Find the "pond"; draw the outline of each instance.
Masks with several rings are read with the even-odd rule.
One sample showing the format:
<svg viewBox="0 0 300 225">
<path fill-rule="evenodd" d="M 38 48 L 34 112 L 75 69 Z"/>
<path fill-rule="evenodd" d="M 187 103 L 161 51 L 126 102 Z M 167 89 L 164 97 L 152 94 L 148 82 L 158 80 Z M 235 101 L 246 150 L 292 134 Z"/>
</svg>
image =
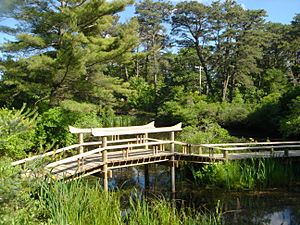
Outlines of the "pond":
<svg viewBox="0 0 300 225">
<path fill-rule="evenodd" d="M 284 189 L 272 189 L 256 191 L 225 191 L 221 189 L 209 190 L 197 187 L 194 183 L 187 178 L 177 173 L 176 182 L 176 192 L 175 196 L 170 193 L 170 175 L 168 166 L 153 164 L 148 166 L 148 179 L 145 179 L 145 167 L 143 166 L 126 168 L 114 170 L 113 175 L 109 182 L 110 189 L 121 189 L 139 193 L 143 196 L 154 198 L 163 197 L 169 199 L 174 199 L 179 207 L 191 207 L 198 210 L 215 212 L 219 200 L 222 210 L 222 217 L 225 224 L 232 225 L 300 225 L 300 188 Z"/>
</svg>

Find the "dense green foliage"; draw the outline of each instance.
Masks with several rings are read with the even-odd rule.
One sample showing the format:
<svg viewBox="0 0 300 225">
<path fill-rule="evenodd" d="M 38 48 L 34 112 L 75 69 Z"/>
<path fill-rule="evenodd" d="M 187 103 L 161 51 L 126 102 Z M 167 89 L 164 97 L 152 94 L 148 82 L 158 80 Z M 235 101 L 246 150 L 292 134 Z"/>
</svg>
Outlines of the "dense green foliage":
<svg viewBox="0 0 300 225">
<path fill-rule="evenodd" d="M 299 137 L 299 122 L 300 118 L 299 107 L 300 85 L 288 91 L 282 95 L 277 93 L 270 94 L 262 99 L 261 103 L 257 104 L 255 111 L 248 115 L 249 126 L 252 127 L 258 128 L 265 131 L 272 130 L 276 132 L 280 132 L 283 137 L 292 137 L 296 138 Z"/>
</svg>

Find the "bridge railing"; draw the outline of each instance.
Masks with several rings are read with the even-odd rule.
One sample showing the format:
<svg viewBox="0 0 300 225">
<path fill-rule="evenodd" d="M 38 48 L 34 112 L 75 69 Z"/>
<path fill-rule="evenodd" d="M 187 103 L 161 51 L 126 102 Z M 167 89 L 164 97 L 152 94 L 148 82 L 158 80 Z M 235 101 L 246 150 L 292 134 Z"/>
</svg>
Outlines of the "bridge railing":
<svg viewBox="0 0 300 225">
<path fill-rule="evenodd" d="M 54 156 L 58 154 L 61 154 L 66 152 L 70 152 L 70 151 L 78 148 L 82 146 L 82 147 L 87 146 L 96 146 L 102 143 L 98 141 L 99 142 L 88 142 L 80 144 L 76 144 L 61 148 L 60 148 L 56 150 L 51 151 L 37 155 L 20 160 L 14 162 L 13 161 L 11 165 L 16 166 L 14 165 L 19 165 L 24 164 L 31 161 L 36 160 L 42 159 L 48 157 Z"/>
<path fill-rule="evenodd" d="M 85 148 L 88 147 L 98 146 L 102 144 L 102 141 L 94 141 L 84 142 L 84 135 L 87 135 L 92 136 L 92 133 L 96 131 L 96 132 L 103 131 L 107 132 L 111 132 L 114 130 L 120 130 L 137 129 L 141 130 L 145 129 L 154 128 L 154 122 L 153 122 L 148 123 L 148 124 L 140 126 L 123 127 L 103 128 L 78 128 L 70 126 L 69 127 L 70 132 L 74 134 L 78 134 L 79 142 L 79 144 L 76 144 L 61 148 L 51 151 L 37 155 L 33 156 L 20 160 L 16 161 L 12 163 L 13 166 L 18 165 L 24 164 L 31 161 L 37 160 L 41 160 L 46 158 L 53 157 L 59 154 L 61 155 L 65 153 L 73 154 L 74 156 L 74 150 L 78 149 L 79 153 L 83 153 Z M 128 141 L 128 142 L 141 141 L 140 137 L 139 137 L 128 139 L 119 140 L 119 136 L 115 135 L 112 135 L 110 140 L 106 143 L 111 144 L 111 143 L 116 144 Z"/>
<path fill-rule="evenodd" d="M 228 159 L 229 155 L 236 154 L 251 153 L 255 152 L 256 153 L 267 154 L 267 153 L 271 156 L 276 156 L 276 154 L 280 154 L 286 157 L 288 157 L 291 150 L 300 150 L 300 141 L 287 141 L 283 142 L 260 142 L 242 143 L 238 143 L 216 144 L 204 144 L 200 146 L 208 148 L 210 149 L 210 154 L 213 156 L 218 153 L 222 153 L 224 159 Z"/>
<path fill-rule="evenodd" d="M 108 128 L 102 128 L 82 129 L 71 127 L 70 132 L 80 134 L 80 143 L 69 146 L 35 156 L 13 162 L 12 165 L 20 165 L 35 160 L 47 158 L 49 164 L 45 167 L 54 167 L 72 161 L 78 161 L 78 167 L 84 163 L 84 159 L 94 154 L 98 154 L 102 155 L 102 161 L 106 162 L 107 156 L 107 152 L 112 153 L 115 151 L 123 151 L 123 157 L 127 157 L 135 151 L 139 151 L 141 148 L 147 150 L 154 155 L 158 153 L 158 151 L 165 151 L 167 146 L 171 146 L 174 140 L 155 140 L 148 137 L 149 134 L 154 133 L 173 133 L 181 130 L 181 123 L 171 127 L 163 127 L 155 128 L 153 122 L 143 126 Z M 99 141 L 87 142 L 83 142 L 83 138 L 82 135 L 87 133 L 102 139 Z M 57 160 L 56 154 L 63 154 L 64 159 Z M 87 151 L 83 152 L 85 147 L 88 147 Z M 79 154 L 73 151 L 79 149 Z M 50 157 L 54 158 L 55 162 L 51 161 Z M 171 150 L 171 147 L 167 148 Z"/>
<path fill-rule="evenodd" d="M 51 163 L 46 166 L 47 168 L 51 168 L 67 163 L 76 161 L 80 163 L 79 167 L 84 164 L 84 161 L 89 158 L 88 157 L 96 154 L 103 157 L 102 158 L 101 162 L 105 163 L 108 160 L 104 160 L 103 153 L 105 150 L 109 154 L 120 153 L 121 150 L 122 155 L 122 159 L 124 159 L 129 158 L 129 154 L 135 153 L 135 151 L 141 151 L 141 149 L 149 150 L 148 151 L 147 155 L 156 155 L 160 152 L 165 151 L 166 153 L 171 151 L 166 151 L 166 150 L 165 146 L 172 143 L 172 141 L 167 141 L 169 140 L 163 141 L 164 140 L 161 141 L 150 142 L 144 143 L 129 143 L 121 145 L 113 145 L 109 146 L 101 147 L 82 153 L 57 161 Z M 147 147 L 147 149 L 144 148 Z"/>
<path fill-rule="evenodd" d="M 49 157 L 54 157 L 59 154 L 63 154 L 67 152 L 67 153 L 72 154 L 71 150 L 76 150 L 81 147 L 97 147 L 102 145 L 102 141 L 94 141 L 92 142 L 85 142 L 80 144 L 76 144 L 61 148 L 51 151 L 37 155 L 33 156 L 13 162 L 12 163 L 13 166 L 24 164 L 31 161 L 43 159 Z M 115 140 L 111 140 L 107 141 L 107 145 L 113 145 L 111 146 L 118 145 L 125 147 L 124 146 L 119 144 L 128 143 L 129 146 L 133 147 L 139 145 L 133 145 L 131 144 L 140 143 L 145 143 L 144 146 L 148 146 L 147 142 L 150 142 L 154 140 L 150 138 L 144 138 L 144 139 L 140 136 L 135 137 L 137 138 L 130 138 Z M 94 154 L 93 151 L 88 150 L 86 155 L 83 151 L 81 154 L 76 153 L 72 153 L 74 157 L 82 155 L 84 156 L 87 155 Z M 160 143 L 156 143 L 157 146 Z M 72 157 L 67 157 L 69 158 L 73 157 L 71 156 Z"/>
</svg>

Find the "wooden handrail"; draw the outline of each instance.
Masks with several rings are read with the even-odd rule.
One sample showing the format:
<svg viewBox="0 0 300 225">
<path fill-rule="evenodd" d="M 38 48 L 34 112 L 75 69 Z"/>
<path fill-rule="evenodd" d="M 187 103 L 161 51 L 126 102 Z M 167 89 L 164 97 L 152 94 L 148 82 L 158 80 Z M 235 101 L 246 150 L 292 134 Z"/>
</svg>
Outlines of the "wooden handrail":
<svg viewBox="0 0 300 225">
<path fill-rule="evenodd" d="M 11 163 L 12 166 L 14 166 L 26 163 L 26 162 L 31 161 L 36 159 L 40 159 L 45 157 L 50 156 L 66 151 L 77 148 L 81 146 L 89 146 L 98 145 L 102 143 L 101 141 L 96 141 L 98 142 L 87 142 L 80 144 L 76 144 L 61 148 L 56 150 L 50 151 L 45 153 L 30 157 L 20 160 L 16 161 Z"/>
<path fill-rule="evenodd" d="M 211 147 L 216 147 L 233 146 L 241 146 L 258 145 L 270 145 L 287 144 L 300 144 L 300 141 L 288 141 L 284 142 L 257 142 L 241 143 L 229 143 L 213 144 L 191 144 L 194 146 Z"/>
<path fill-rule="evenodd" d="M 54 167 L 61 164 L 71 162 L 82 159 L 85 157 L 98 153 L 100 153 L 104 150 L 108 150 L 109 151 L 111 150 L 122 149 L 130 147 L 140 147 L 157 145 L 164 144 L 170 144 L 173 142 L 171 141 L 161 141 L 157 142 L 151 142 L 135 144 L 118 145 L 112 146 L 107 146 L 104 148 L 97 148 L 93 150 L 80 154 L 70 157 L 54 162 L 47 165 L 46 168 L 53 167 Z"/>
<path fill-rule="evenodd" d="M 102 141 L 98 141 L 94 142 L 85 142 L 81 144 L 76 144 L 58 149 L 34 156 L 30 157 L 20 160 L 16 161 L 11 163 L 12 166 L 14 166 L 26 163 L 27 162 L 32 161 L 37 159 L 41 159 L 45 157 L 50 156 L 66 151 L 77 148 L 81 146 L 86 146 L 101 145 L 102 143 Z M 128 139 L 123 139 L 119 140 L 107 141 L 108 144 L 115 143 L 119 143 L 131 141 L 135 141 L 138 139 L 136 138 L 130 138 Z"/>
<path fill-rule="evenodd" d="M 30 161 L 37 159 L 39 159 L 56 154 L 57 154 L 64 151 L 72 149 L 77 148 L 81 145 L 80 144 L 77 144 L 69 146 L 63 148 L 52 151 L 42 154 L 30 157 L 20 160 L 13 162 L 10 164 L 13 166 L 19 165 L 27 162 Z"/>
<path fill-rule="evenodd" d="M 215 149 L 223 150 L 232 151 L 249 150 L 271 149 L 272 147 L 272 149 L 291 148 L 295 148 L 299 147 L 300 149 L 300 145 L 272 145 L 270 146 L 257 146 L 241 147 L 224 148 L 215 147 L 217 148 Z"/>
</svg>

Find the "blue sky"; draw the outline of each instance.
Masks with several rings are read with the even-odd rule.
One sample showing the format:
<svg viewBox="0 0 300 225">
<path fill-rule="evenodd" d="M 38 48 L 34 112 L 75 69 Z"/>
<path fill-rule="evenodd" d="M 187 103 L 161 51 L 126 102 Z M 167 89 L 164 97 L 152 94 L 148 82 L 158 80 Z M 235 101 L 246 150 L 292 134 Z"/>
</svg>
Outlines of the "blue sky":
<svg viewBox="0 0 300 225">
<path fill-rule="evenodd" d="M 239 0 L 237 1 L 248 9 L 265 9 L 267 12 L 268 16 L 267 20 L 270 21 L 274 22 L 278 22 L 287 24 L 291 22 L 296 13 L 300 13 L 300 0 Z"/>
<path fill-rule="evenodd" d="M 287 24 L 289 24 L 292 20 L 296 13 L 300 13 L 300 0 L 237 0 L 237 2 L 241 4 L 244 7 L 248 9 L 263 9 L 267 11 L 268 16 L 266 19 L 267 21 L 276 22 Z M 122 13 L 121 14 L 123 19 L 125 20 L 131 18 L 134 13 L 134 7 L 128 7 L 126 11 Z M 205 4 L 210 4 L 213 0 L 197 0 Z M 171 2 L 175 3 L 180 2 L 180 0 L 176 0 Z"/>
<path fill-rule="evenodd" d="M 244 7 L 248 9 L 266 9 L 268 16 L 266 21 L 278 22 L 282 23 L 287 24 L 291 22 L 296 13 L 300 13 L 300 0 L 236 0 Z M 122 20 L 126 20 L 132 17 L 134 13 L 134 7 L 131 6 L 126 9 L 126 11 L 121 13 Z M 5 39 L 9 39 L 9 36 L 0 33 L 0 43 L 5 42 Z M 13 24 L 11 21 L 1 21 L 0 25 Z M 209 4 L 213 0 L 199 0 L 199 2 L 206 3 L 204 4 Z M 173 3 L 180 2 L 177 0 Z"/>
</svg>

